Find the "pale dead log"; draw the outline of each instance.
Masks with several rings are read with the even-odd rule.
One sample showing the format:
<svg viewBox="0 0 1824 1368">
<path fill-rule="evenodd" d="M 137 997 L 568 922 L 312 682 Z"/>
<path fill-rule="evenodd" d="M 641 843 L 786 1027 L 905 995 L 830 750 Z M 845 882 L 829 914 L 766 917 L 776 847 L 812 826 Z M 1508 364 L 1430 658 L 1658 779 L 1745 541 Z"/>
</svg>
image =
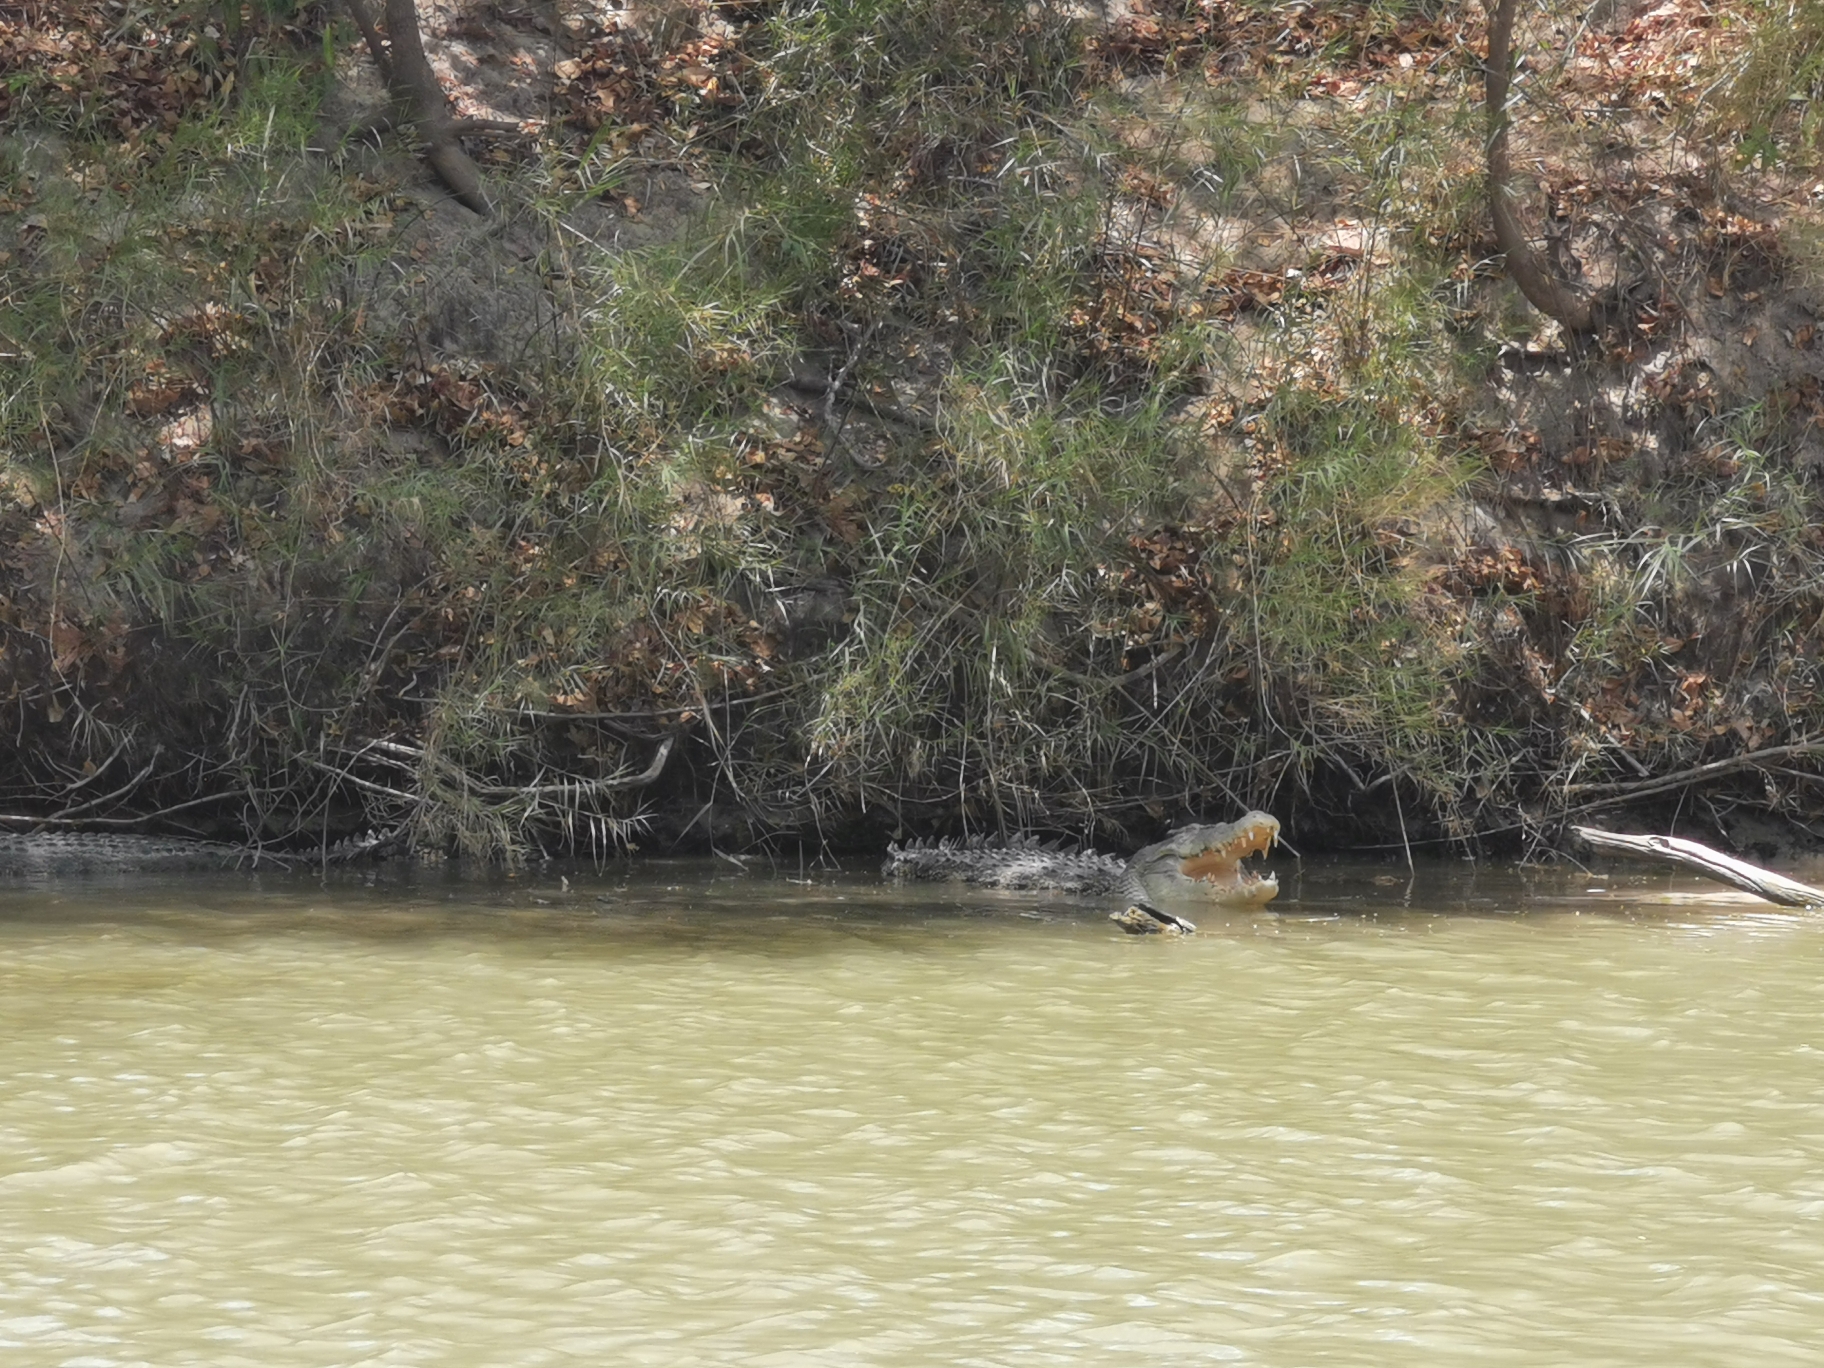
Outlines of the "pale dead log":
<svg viewBox="0 0 1824 1368">
<path fill-rule="evenodd" d="M 1699 843 L 1669 836 L 1620 834 L 1583 826 L 1573 826 L 1569 830 L 1593 849 L 1679 865 L 1784 906 L 1824 907 L 1824 891 L 1721 853 Z"/>
</svg>

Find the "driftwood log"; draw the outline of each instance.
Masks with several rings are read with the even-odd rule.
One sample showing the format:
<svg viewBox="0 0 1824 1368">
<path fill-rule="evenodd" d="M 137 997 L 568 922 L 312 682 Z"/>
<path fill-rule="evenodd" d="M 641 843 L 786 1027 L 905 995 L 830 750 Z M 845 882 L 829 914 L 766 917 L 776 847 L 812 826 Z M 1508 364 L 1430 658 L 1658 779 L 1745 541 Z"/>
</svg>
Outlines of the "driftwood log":
<svg viewBox="0 0 1824 1368">
<path fill-rule="evenodd" d="M 1572 833 L 1595 850 L 1638 857 L 1679 865 L 1784 906 L 1824 907 L 1824 890 L 1735 859 L 1696 842 L 1667 836 L 1619 834 L 1592 827 L 1572 826 Z"/>
</svg>

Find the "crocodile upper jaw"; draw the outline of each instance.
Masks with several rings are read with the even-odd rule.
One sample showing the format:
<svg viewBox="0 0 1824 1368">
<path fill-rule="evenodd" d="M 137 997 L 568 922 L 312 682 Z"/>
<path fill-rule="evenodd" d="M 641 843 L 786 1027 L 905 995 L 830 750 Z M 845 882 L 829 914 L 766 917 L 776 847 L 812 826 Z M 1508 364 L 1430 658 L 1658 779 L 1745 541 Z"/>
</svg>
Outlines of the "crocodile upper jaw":
<svg viewBox="0 0 1824 1368">
<path fill-rule="evenodd" d="M 1184 828 L 1136 854 L 1129 866 L 1149 891 L 1163 897 L 1177 897 L 1237 906 L 1260 906 L 1272 900 L 1279 892 L 1276 877 L 1246 867 L 1243 862 L 1251 856 L 1266 854 L 1277 839 L 1281 825 L 1272 815 L 1254 810 L 1233 823 Z"/>
</svg>

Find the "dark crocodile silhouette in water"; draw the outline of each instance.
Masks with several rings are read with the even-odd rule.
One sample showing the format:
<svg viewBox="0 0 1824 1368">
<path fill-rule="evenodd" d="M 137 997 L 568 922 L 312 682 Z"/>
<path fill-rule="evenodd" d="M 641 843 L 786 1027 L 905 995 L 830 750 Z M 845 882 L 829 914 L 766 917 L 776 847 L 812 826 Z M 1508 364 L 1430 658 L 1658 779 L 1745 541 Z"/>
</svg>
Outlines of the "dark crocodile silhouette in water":
<svg viewBox="0 0 1824 1368">
<path fill-rule="evenodd" d="M 1128 906 L 1111 916 L 1128 931 L 1193 930 L 1195 925 L 1159 904 L 1195 902 L 1245 908 L 1262 906 L 1278 894 L 1277 878 L 1244 867 L 1243 860 L 1268 851 L 1277 839 L 1281 824 L 1268 813 L 1252 811 L 1232 823 L 1183 827 L 1126 860 L 1098 852 L 1067 849 L 1023 837 L 997 843 L 980 838 L 890 845 L 884 872 L 891 877 L 918 880 L 953 880 L 1002 889 L 1041 889 L 1122 899 Z"/>
<path fill-rule="evenodd" d="M 58 832 L 0 832 L 0 875 L 135 872 L 172 872 L 235 869 L 289 869 L 347 863 L 380 853 L 392 844 L 392 837 L 374 834 L 345 840 L 323 850 L 283 851 L 257 846 L 130 834 L 62 831 Z"/>
</svg>

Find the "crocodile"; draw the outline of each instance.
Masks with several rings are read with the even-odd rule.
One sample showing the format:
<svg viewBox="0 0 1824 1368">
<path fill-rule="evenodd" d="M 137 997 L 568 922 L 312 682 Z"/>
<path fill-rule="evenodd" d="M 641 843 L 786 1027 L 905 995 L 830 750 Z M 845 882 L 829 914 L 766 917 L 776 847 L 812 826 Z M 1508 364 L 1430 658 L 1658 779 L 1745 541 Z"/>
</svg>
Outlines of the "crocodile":
<svg viewBox="0 0 1824 1368">
<path fill-rule="evenodd" d="M 379 853 L 392 843 L 392 837 L 374 833 L 341 841 L 325 850 L 282 852 L 256 846 L 177 838 L 114 833 L 57 831 L 24 833 L 0 832 L 0 875 L 169 872 L 221 869 L 298 868 L 330 863 L 341 864 Z"/>
<path fill-rule="evenodd" d="M 1253 810 L 1232 823 L 1182 827 L 1125 861 L 1097 851 L 1072 849 L 1024 836 L 994 843 L 984 838 L 891 843 L 883 871 L 890 877 L 917 880 L 954 880 L 1001 889 L 1041 889 L 1095 896 L 1118 896 L 1130 906 L 1110 916 L 1127 931 L 1194 931 L 1194 924 L 1158 905 L 1163 902 L 1197 901 L 1235 907 L 1261 907 L 1279 892 L 1276 877 L 1243 867 L 1244 858 L 1267 852 L 1277 840 L 1281 824 L 1270 814 Z"/>
</svg>

